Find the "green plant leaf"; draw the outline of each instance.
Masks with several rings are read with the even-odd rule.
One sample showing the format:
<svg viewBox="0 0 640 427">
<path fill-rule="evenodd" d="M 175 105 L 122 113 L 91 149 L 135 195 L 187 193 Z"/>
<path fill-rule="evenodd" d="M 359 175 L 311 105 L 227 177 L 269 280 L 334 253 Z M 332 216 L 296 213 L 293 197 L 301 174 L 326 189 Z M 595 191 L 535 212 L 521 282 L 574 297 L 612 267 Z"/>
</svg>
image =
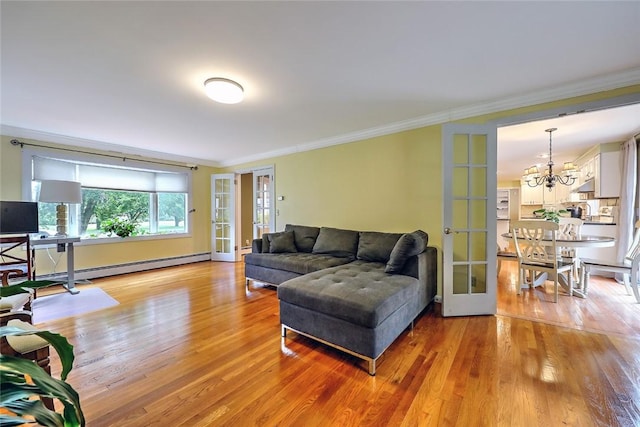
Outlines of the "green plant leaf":
<svg viewBox="0 0 640 427">
<path fill-rule="evenodd" d="M 12 416 L 4 415 L 0 415 L 0 426 L 7 427 L 12 427 L 21 426 L 27 424 L 31 424 L 34 422 L 33 421 L 22 418 Z"/>
<path fill-rule="evenodd" d="M 45 280 L 29 280 L 19 283 L 0 287 L 0 297 L 6 297 L 18 294 L 30 292 L 26 288 L 34 289 L 46 287 L 63 283 L 64 282 L 59 281 Z"/>
<path fill-rule="evenodd" d="M 61 379 L 65 381 L 72 368 L 75 357 L 73 351 L 73 347 L 64 336 L 48 331 L 39 331 L 41 330 L 30 331 L 15 327 L 8 326 L 0 327 L 0 336 L 14 336 L 31 335 L 35 334 L 44 339 L 52 345 L 60 357 L 62 368 Z"/>
<path fill-rule="evenodd" d="M 77 426 L 80 424 L 70 424 L 66 422 L 63 416 L 45 407 L 41 400 L 20 400 L 3 405 L 10 411 L 19 415 L 32 415 L 38 423 L 44 426 L 54 426 L 58 427 L 73 426 Z"/>
<path fill-rule="evenodd" d="M 18 381 L 9 381 L 9 375 L 4 375 L 1 386 L 3 390 L 1 402 L 2 406 L 7 408 L 19 416 L 28 414 L 34 416 L 38 422 L 45 425 L 84 426 L 85 422 L 77 392 L 68 384 L 62 380 L 54 378 L 31 360 L 2 355 L 0 355 L 0 371 L 21 375 L 28 374 L 31 378 L 34 384 L 26 384 L 22 379 Z M 47 409 L 42 405 L 36 405 L 24 404 L 26 399 L 15 400 L 22 393 L 58 399 L 64 406 L 64 424 L 46 424 L 52 418 L 60 415 Z M 42 331 L 38 334 L 49 331 Z M 7 390 L 6 396 L 4 390 Z"/>
</svg>

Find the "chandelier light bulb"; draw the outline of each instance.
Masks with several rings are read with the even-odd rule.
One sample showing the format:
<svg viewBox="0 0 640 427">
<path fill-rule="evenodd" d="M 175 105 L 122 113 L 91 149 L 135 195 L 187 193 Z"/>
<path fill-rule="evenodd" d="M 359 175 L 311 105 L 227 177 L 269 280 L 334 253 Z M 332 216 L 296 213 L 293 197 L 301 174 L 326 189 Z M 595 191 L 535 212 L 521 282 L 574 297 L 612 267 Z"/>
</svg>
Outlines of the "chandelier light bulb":
<svg viewBox="0 0 640 427">
<path fill-rule="evenodd" d="M 244 96 L 244 91 L 242 86 L 238 83 L 229 79 L 218 77 L 207 79 L 204 83 L 206 93 L 208 97 L 217 102 L 227 104 L 235 104 L 241 102 Z"/>
</svg>

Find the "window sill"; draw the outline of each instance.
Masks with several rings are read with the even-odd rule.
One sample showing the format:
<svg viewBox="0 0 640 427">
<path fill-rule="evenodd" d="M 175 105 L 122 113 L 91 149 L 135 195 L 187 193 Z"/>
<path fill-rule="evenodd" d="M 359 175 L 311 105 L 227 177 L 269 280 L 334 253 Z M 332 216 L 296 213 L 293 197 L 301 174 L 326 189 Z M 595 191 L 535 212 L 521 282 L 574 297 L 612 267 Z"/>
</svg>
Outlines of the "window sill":
<svg viewBox="0 0 640 427">
<path fill-rule="evenodd" d="M 100 237 L 92 238 L 82 237 L 81 240 L 80 245 L 90 245 L 120 243 L 153 240 L 163 240 L 181 238 L 188 238 L 192 237 L 192 233 L 172 233 L 170 234 L 144 235 L 136 236 L 132 236 L 124 238 L 118 237 Z"/>
</svg>

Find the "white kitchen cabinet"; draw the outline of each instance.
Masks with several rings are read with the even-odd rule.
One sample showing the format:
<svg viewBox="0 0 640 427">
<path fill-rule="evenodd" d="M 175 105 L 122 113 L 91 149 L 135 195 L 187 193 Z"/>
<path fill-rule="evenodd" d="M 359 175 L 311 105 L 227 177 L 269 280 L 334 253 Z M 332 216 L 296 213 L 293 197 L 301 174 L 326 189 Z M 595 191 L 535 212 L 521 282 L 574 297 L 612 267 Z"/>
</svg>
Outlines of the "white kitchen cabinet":
<svg viewBox="0 0 640 427">
<path fill-rule="evenodd" d="M 571 202 L 571 187 L 557 183 L 550 191 L 544 184 L 536 187 L 530 187 L 526 182 L 522 181 L 521 186 L 521 205 L 541 205 L 546 204 L 551 205 Z"/>
<path fill-rule="evenodd" d="M 589 157 L 591 158 L 586 159 L 580 168 L 580 178 L 581 184 L 589 180 L 594 178 L 595 174 L 595 162 L 594 157 Z"/>
<path fill-rule="evenodd" d="M 557 183 L 555 187 L 555 203 L 567 203 L 571 202 L 571 193 L 572 187 L 567 185 L 559 184 Z"/>
<path fill-rule="evenodd" d="M 603 152 L 594 156 L 595 198 L 615 198 L 620 197 L 621 174 L 620 151 Z"/>
<path fill-rule="evenodd" d="M 521 201 L 521 205 L 542 205 L 544 202 L 544 195 L 543 190 L 546 190 L 546 187 L 542 186 L 531 187 L 523 180 L 521 183 L 521 191 L 520 195 Z"/>
<path fill-rule="evenodd" d="M 497 219 L 500 220 L 509 219 L 509 209 L 510 205 L 509 190 L 507 189 L 497 189 Z"/>
</svg>

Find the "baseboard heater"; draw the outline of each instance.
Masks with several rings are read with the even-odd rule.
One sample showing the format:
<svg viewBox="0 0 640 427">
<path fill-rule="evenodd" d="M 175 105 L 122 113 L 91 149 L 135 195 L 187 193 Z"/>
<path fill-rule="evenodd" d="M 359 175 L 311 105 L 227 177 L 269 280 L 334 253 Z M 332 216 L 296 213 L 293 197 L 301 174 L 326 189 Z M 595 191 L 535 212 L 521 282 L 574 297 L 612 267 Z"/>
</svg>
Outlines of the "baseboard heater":
<svg viewBox="0 0 640 427">
<path fill-rule="evenodd" d="M 161 268 L 212 260 L 210 253 L 202 253 L 189 255 L 172 257 L 121 264 L 77 270 L 75 270 L 75 280 L 86 280 L 123 274 L 151 270 Z M 66 272 L 39 276 L 36 279 L 59 280 L 66 277 Z"/>
</svg>

